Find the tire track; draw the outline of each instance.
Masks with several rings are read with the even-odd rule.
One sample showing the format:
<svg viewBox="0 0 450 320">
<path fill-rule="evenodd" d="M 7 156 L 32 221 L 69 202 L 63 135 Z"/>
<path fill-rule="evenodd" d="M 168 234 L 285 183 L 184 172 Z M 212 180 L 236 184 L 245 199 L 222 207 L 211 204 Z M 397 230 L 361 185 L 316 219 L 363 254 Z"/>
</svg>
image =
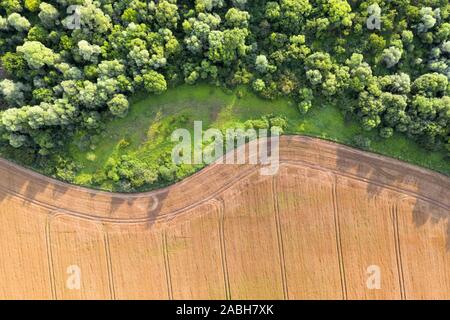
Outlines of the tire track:
<svg viewBox="0 0 450 320">
<path fill-rule="evenodd" d="M 260 168 L 253 167 L 248 169 L 241 171 L 224 185 L 208 195 L 200 201 L 158 216 L 129 219 L 125 218 L 105 218 L 76 211 L 61 209 L 49 203 L 29 198 L 19 192 L 14 191 L 4 186 L 0 186 L 0 190 L 6 194 L 11 195 L 26 202 L 49 210 L 45 226 L 45 234 L 48 264 L 48 271 L 51 283 L 52 297 L 58 300 L 55 272 L 53 261 L 54 257 L 51 242 L 51 222 L 54 217 L 61 216 L 75 217 L 86 220 L 100 222 L 104 228 L 109 223 L 127 225 L 158 221 L 165 222 L 185 215 L 191 209 L 210 201 L 216 201 L 220 203 L 219 210 L 219 228 L 222 264 L 225 287 L 225 294 L 227 299 L 231 299 L 231 292 L 226 253 L 225 229 L 225 205 L 220 196 L 242 179 L 252 174 Z M 375 181 L 368 178 L 350 173 L 327 168 L 318 164 L 313 164 L 300 160 L 285 160 L 280 162 L 281 167 L 285 165 L 304 168 L 311 168 L 323 172 L 332 173 L 334 180 L 332 191 L 337 252 L 339 256 L 339 266 L 341 278 L 342 295 L 344 299 L 348 298 L 344 259 L 344 254 L 342 246 L 339 214 L 339 204 L 337 196 L 338 176 L 359 181 L 400 193 L 405 196 L 410 196 L 426 202 L 450 212 L 450 206 L 434 199 L 425 194 L 421 194 L 386 183 Z M 400 294 L 403 300 L 407 298 L 403 270 L 398 212 L 398 202 L 390 209 L 393 221 L 395 246 L 397 262 L 397 271 L 399 275 Z M 279 205 L 276 196 L 277 185 L 273 178 L 272 185 L 272 190 L 275 201 L 275 212 L 278 246 L 283 283 L 283 292 L 286 298 L 289 294 L 284 253 L 283 234 L 280 221 Z M 169 298 L 173 299 L 172 277 L 170 268 L 169 249 L 167 243 L 167 236 L 165 232 L 162 239 L 165 272 Z M 115 289 L 108 232 L 104 231 L 104 238 L 108 271 L 108 279 L 110 286 L 110 295 L 115 299 Z M 220 170 L 216 165 L 213 170 Z M 153 195 L 153 192 L 145 196 Z M 60 212 L 55 215 L 55 211 Z"/>
<path fill-rule="evenodd" d="M 235 177 L 226 185 L 215 192 L 202 199 L 201 201 L 191 204 L 187 206 L 162 215 L 159 215 L 155 217 L 133 218 L 108 218 L 91 215 L 73 210 L 62 209 L 38 200 L 28 198 L 20 193 L 10 190 L 0 185 L 0 190 L 7 194 L 12 195 L 24 201 L 46 209 L 50 211 L 58 210 L 66 215 L 75 217 L 86 220 L 100 222 L 104 222 L 118 224 L 130 224 L 151 223 L 170 220 L 176 217 L 182 216 L 194 208 L 206 203 L 220 195 L 224 192 L 233 187 L 233 185 L 242 179 L 244 179 L 254 173 L 258 168 L 253 167 L 247 170 L 246 170 L 240 175 Z"/>
<path fill-rule="evenodd" d="M 278 191 L 276 179 L 276 175 L 272 179 L 272 196 L 274 204 L 274 211 L 276 223 L 277 240 L 278 244 L 278 250 L 280 262 L 280 267 L 284 299 L 287 300 L 289 299 L 289 294 L 287 278 L 285 257 L 284 248 L 283 236 L 282 232 L 280 215 L 279 210 L 279 203 L 277 195 Z"/>
<path fill-rule="evenodd" d="M 352 160 L 356 163 L 364 161 L 368 162 L 381 162 L 394 171 L 400 168 L 410 168 L 413 174 L 429 176 L 436 176 L 437 181 L 445 181 L 445 176 L 383 156 L 354 149 L 331 142 L 326 142 L 315 138 L 295 136 L 284 136 L 281 141 L 286 143 L 281 147 L 281 151 L 291 148 L 302 151 L 320 152 L 323 165 L 310 163 L 303 160 L 280 160 L 280 164 L 288 164 L 312 168 L 365 182 L 380 187 L 406 194 L 432 204 L 450 212 L 450 205 L 441 202 L 427 195 L 380 182 L 332 168 L 325 167 L 327 159 L 336 161 L 336 153 L 345 151 L 345 159 Z M 27 197 L 4 186 L 0 186 L 6 193 L 43 207 L 51 211 L 56 210 L 83 219 L 114 223 L 135 224 L 145 222 L 162 221 L 181 214 L 189 209 L 212 199 L 238 181 L 259 168 L 252 167 L 235 175 L 223 186 L 199 201 L 165 214 L 154 217 L 130 218 L 121 218 L 103 217 L 74 210 L 63 209 L 51 204 Z M 108 195 L 116 199 L 127 200 L 158 196 L 164 191 L 168 192 L 175 186 L 179 187 L 201 178 L 212 172 L 211 178 L 215 177 L 215 171 L 220 172 L 219 165 L 214 164 L 173 186 L 161 190 L 139 194 L 113 194 L 102 191 L 96 191 L 68 184 L 46 177 L 17 165 L 6 160 L 0 159 L 0 168 L 5 167 L 7 172 L 17 171 L 22 174 L 27 175 L 35 179 L 34 183 L 43 184 L 43 189 L 48 185 L 53 185 L 56 192 L 57 187 L 70 188 L 93 195 Z M 385 172 L 385 175 L 395 177 L 390 173 L 386 173 L 386 168 L 382 168 L 381 172 Z M 295 143 L 304 143 L 301 147 Z M 288 151 L 281 153 L 289 155 Z"/>
<path fill-rule="evenodd" d="M 401 253 L 401 249 L 399 233 L 398 214 L 398 205 L 399 204 L 395 203 L 391 205 L 391 209 L 393 222 L 394 232 L 395 248 L 397 264 L 397 269 L 399 281 L 401 299 L 406 301 L 406 294 L 404 276 L 403 266 Z"/>
<path fill-rule="evenodd" d="M 173 292 L 171 275 L 169 259 L 169 255 L 167 241 L 167 234 L 165 230 L 162 235 L 162 244 L 164 260 L 164 266 L 165 270 L 166 280 L 167 287 L 169 300 L 173 300 Z"/>
<path fill-rule="evenodd" d="M 52 214 L 55 212 L 52 212 L 47 215 L 46 220 L 45 227 L 46 247 L 48 264 L 50 283 L 51 283 L 52 299 L 54 300 L 58 300 L 57 296 L 55 275 L 53 261 L 53 255 L 51 243 L 51 236 L 50 234 L 51 220 L 56 216 Z"/>
<path fill-rule="evenodd" d="M 306 167 L 324 172 L 332 173 L 336 176 L 339 176 L 374 185 L 381 188 L 387 189 L 393 191 L 416 198 L 429 203 L 447 211 L 450 211 L 450 206 L 442 203 L 427 196 L 408 190 L 385 184 L 378 182 L 365 178 L 340 171 L 335 170 L 331 169 L 325 169 L 317 165 L 313 165 L 306 162 L 300 161 L 285 161 L 280 163 L 287 164 L 298 167 Z"/>
<path fill-rule="evenodd" d="M 113 270 L 113 266 L 111 256 L 110 248 L 109 235 L 104 225 L 102 224 L 101 226 L 102 228 L 104 240 L 107 269 L 109 285 L 109 289 L 111 298 L 111 300 L 116 300 L 115 286 L 114 281 Z"/>
<path fill-rule="evenodd" d="M 225 292 L 225 296 L 227 300 L 231 300 L 231 293 L 229 276 L 227 260 L 226 256 L 225 233 L 224 229 L 225 227 L 225 216 L 224 212 L 225 205 L 223 199 L 219 198 L 213 200 L 219 204 L 219 233 L 221 253 L 221 260 L 223 273 Z"/>
<path fill-rule="evenodd" d="M 348 298 L 346 278 L 345 269 L 342 246 L 341 237 L 340 227 L 339 214 L 338 202 L 337 197 L 337 185 L 336 176 L 334 176 L 334 180 L 332 186 L 332 192 L 333 206 L 334 216 L 335 230 L 337 250 L 338 255 L 339 259 L 339 264 L 341 283 L 342 292 L 343 300 L 347 300 Z"/>
<path fill-rule="evenodd" d="M 200 201 L 187 206 L 156 217 L 130 218 L 106 218 L 87 214 L 73 210 L 62 209 L 38 200 L 31 199 L 19 193 L 6 188 L 0 185 L 0 190 L 5 193 L 16 197 L 24 201 L 46 209 L 50 211 L 58 211 L 70 216 L 73 216 L 84 220 L 97 221 L 119 224 L 134 224 L 158 222 L 172 219 L 181 216 L 189 210 L 207 202 L 219 196 L 225 191 L 229 189 L 240 180 L 244 179 L 259 169 L 252 166 L 252 168 L 245 170 L 242 174 L 235 177 L 226 185 L 204 198 Z M 450 212 L 450 207 L 440 202 L 423 195 L 396 187 L 376 182 L 372 180 L 330 169 L 325 169 L 317 165 L 313 165 L 309 163 L 300 160 L 296 161 L 286 161 L 280 161 L 280 166 L 285 165 L 289 165 L 297 167 L 305 167 L 314 169 L 323 172 L 332 173 L 335 175 L 367 183 L 416 198 L 429 203 Z"/>
</svg>

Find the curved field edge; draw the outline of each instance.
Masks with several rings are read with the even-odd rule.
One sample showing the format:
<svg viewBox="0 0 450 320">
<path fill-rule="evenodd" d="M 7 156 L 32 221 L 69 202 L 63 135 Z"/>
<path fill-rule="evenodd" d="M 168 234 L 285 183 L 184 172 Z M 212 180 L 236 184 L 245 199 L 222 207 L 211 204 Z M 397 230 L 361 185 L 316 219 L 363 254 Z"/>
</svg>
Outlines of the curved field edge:
<svg viewBox="0 0 450 320">
<path fill-rule="evenodd" d="M 83 219 L 123 224 L 163 221 L 168 221 L 179 215 L 185 214 L 189 209 L 216 198 L 231 188 L 236 183 L 259 170 L 257 165 L 223 165 L 216 163 L 211 165 L 192 176 L 172 186 L 155 191 L 136 194 L 123 194 L 98 191 L 71 185 L 49 178 L 4 160 L 0 160 L 0 190 L 3 195 L 0 200 L 10 197 L 17 197 L 25 203 L 30 203 L 44 208 L 55 214 L 64 214 Z M 389 158 L 361 151 L 334 143 L 307 137 L 285 136 L 280 139 L 280 164 L 295 164 L 333 174 L 370 183 L 372 190 L 389 189 L 430 203 L 446 211 L 450 211 L 450 179 L 443 175 Z"/>
<path fill-rule="evenodd" d="M 225 91 L 221 88 L 205 84 L 192 86 L 186 85 L 172 89 L 160 96 L 137 95 L 133 98 L 131 110 L 126 118 L 114 120 L 106 124 L 106 129 L 99 135 L 93 137 L 87 151 L 79 147 L 83 134 L 74 139 L 69 149 L 69 157 L 83 168 L 78 171 L 73 183 L 110 191 L 115 189 L 108 182 L 95 186 L 92 182 L 94 175 L 104 169 L 109 160 L 118 159 L 125 154 L 145 162 L 150 167 L 170 154 L 173 145 L 170 141 L 171 133 L 178 128 L 185 128 L 193 132 L 193 121 L 202 121 L 204 130 L 211 127 L 221 129 L 241 127 L 246 120 L 256 120 L 268 115 L 280 116 L 286 118 L 288 122 L 285 134 L 310 136 L 336 142 L 357 148 L 354 140 L 356 136 L 363 136 L 371 139 L 371 144 L 366 150 L 418 165 L 450 176 L 450 162 L 443 151 L 430 152 L 401 134 L 396 134 L 389 139 L 380 138 L 376 131 L 370 132 L 364 131 L 355 119 L 346 119 L 337 105 L 324 101 L 317 101 L 317 105 L 306 115 L 301 114 L 294 103 L 288 99 L 265 100 L 258 97 L 244 87 L 231 91 Z M 174 180 L 179 181 L 202 167 L 184 167 Z M 172 181 L 159 183 L 139 189 L 138 191 L 150 190 L 172 183 Z"/>
<path fill-rule="evenodd" d="M 163 190 L 133 195 L 98 192 L 62 183 L 2 160 L 0 166 L 1 255 L 4 267 L 0 296 L 5 298 L 78 299 L 411 299 L 448 298 L 449 272 L 444 272 L 449 264 L 447 221 L 450 204 L 450 179 L 442 175 L 388 158 L 313 138 L 292 136 L 281 138 L 281 168 L 276 176 L 260 176 L 255 166 L 227 166 L 214 164 L 182 182 Z M 367 288 L 366 267 L 375 263 L 383 270 L 382 286 L 379 291 Z M 67 267 L 75 262 L 83 273 L 81 290 L 71 290 L 67 285 Z M 159 204 L 155 206 L 144 201 L 159 198 Z M 68 206 L 79 211 L 67 211 Z"/>
<path fill-rule="evenodd" d="M 326 101 L 320 101 L 307 115 L 302 115 L 290 99 L 264 100 L 243 88 L 239 88 L 233 91 L 226 91 L 221 88 L 205 84 L 192 86 L 185 85 L 171 89 L 160 96 L 139 94 L 132 98 L 132 104 L 129 114 L 124 118 L 107 122 L 101 133 L 92 135 L 87 132 L 79 132 L 69 141 L 64 163 L 72 163 L 74 168 L 69 178 L 56 174 L 51 174 L 55 178 L 78 185 L 100 190 L 127 192 L 123 188 L 119 188 L 107 177 L 111 162 L 118 162 L 124 156 L 141 161 L 146 167 L 157 170 L 162 166 L 170 166 L 170 154 L 174 145 L 170 138 L 173 131 L 178 128 L 185 128 L 193 132 L 193 121 L 202 121 L 204 130 L 212 127 L 222 129 L 240 127 L 248 120 L 257 120 L 268 115 L 280 116 L 286 118 L 288 124 L 284 134 L 311 136 L 355 147 L 355 136 L 363 136 L 371 140 L 371 144 L 365 150 L 400 160 L 439 172 L 450 176 L 450 162 L 443 151 L 428 151 L 399 133 L 388 139 L 380 138 L 376 131 L 370 132 L 364 131 L 355 119 L 346 119 L 337 105 Z M 181 180 L 200 170 L 204 166 L 183 166 L 176 171 L 169 180 L 160 179 L 155 183 L 136 188 L 132 191 L 146 191 L 160 188 Z M 33 167 L 33 169 L 45 174 L 42 169 Z"/>
</svg>

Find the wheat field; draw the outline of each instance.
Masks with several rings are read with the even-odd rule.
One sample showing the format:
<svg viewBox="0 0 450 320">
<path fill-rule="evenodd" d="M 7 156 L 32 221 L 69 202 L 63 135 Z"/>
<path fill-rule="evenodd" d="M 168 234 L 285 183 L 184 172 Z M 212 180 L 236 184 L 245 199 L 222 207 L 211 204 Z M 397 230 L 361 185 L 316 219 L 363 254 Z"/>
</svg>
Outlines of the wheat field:
<svg viewBox="0 0 450 320">
<path fill-rule="evenodd" d="M 282 138 L 280 145 L 280 169 L 275 176 L 261 176 L 258 166 L 214 164 L 176 185 L 154 192 L 138 194 L 112 194 L 69 185 L 44 177 L 0 159 L 0 298 L 5 299 L 421 299 L 450 298 L 450 178 L 394 160 L 317 139 L 291 136 Z M 380 283 L 371 286 L 374 267 Z"/>
</svg>

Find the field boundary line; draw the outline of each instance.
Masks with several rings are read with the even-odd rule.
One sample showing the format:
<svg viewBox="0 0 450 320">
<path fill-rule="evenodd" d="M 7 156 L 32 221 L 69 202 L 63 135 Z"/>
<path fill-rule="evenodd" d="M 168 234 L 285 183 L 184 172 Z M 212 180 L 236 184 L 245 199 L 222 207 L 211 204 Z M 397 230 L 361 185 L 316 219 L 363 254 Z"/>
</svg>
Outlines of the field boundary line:
<svg viewBox="0 0 450 320">
<path fill-rule="evenodd" d="M 302 149 L 308 149 L 315 152 L 320 151 L 328 151 L 335 152 L 340 150 L 346 152 L 350 156 L 363 157 L 362 161 L 368 159 L 377 160 L 394 167 L 407 167 L 415 172 L 429 176 L 431 175 L 439 178 L 448 180 L 449 176 L 434 170 L 430 169 L 398 159 L 371 151 L 362 150 L 337 142 L 299 134 L 287 134 L 280 137 L 281 142 L 286 143 L 291 149 L 298 149 L 301 153 Z M 77 189 L 83 192 L 105 195 L 113 195 L 117 198 L 125 199 L 147 197 L 168 191 L 175 186 L 181 186 L 191 181 L 201 177 L 214 170 L 221 163 L 215 162 L 190 176 L 172 185 L 156 190 L 138 193 L 122 193 L 118 192 L 114 193 L 102 190 L 98 190 L 69 183 L 53 178 L 46 176 L 27 167 L 22 166 L 12 161 L 0 157 L 0 168 L 3 167 L 8 171 L 15 170 L 44 182 L 46 185 L 50 184 L 66 188 Z M 293 161 L 288 159 L 280 159 L 280 162 Z M 301 147 L 295 146 L 296 143 L 303 143 Z M 355 160 L 356 159 L 348 157 L 346 158 Z M 317 148 L 318 147 L 323 147 L 323 149 Z M 235 148 L 232 152 L 236 152 Z M 357 158 L 356 161 L 361 161 Z"/>
<path fill-rule="evenodd" d="M 290 152 L 306 150 L 312 152 L 324 152 L 324 157 L 331 156 L 340 150 L 344 150 L 349 161 L 359 162 L 372 159 L 385 163 L 387 168 L 380 166 L 381 172 L 395 180 L 397 176 L 391 174 L 384 169 L 398 170 L 401 161 L 354 149 L 342 145 L 311 138 L 298 136 L 288 136 L 283 139 L 288 142 L 282 151 L 288 157 L 279 161 L 281 165 L 287 164 L 309 168 L 333 173 L 337 175 L 365 182 L 370 184 L 417 198 L 450 212 L 450 206 L 430 196 L 416 192 L 410 189 L 398 187 L 387 182 L 378 181 L 358 175 L 347 172 L 345 167 L 342 171 L 332 167 L 327 167 L 326 162 L 322 165 L 320 160 L 318 164 L 299 159 L 289 159 Z M 95 215 L 75 210 L 61 208 L 54 204 L 40 200 L 30 198 L 18 191 L 13 190 L 5 186 L 0 186 L 2 190 L 27 202 L 42 206 L 50 211 L 55 210 L 83 219 L 122 224 L 137 224 L 145 222 L 167 221 L 181 215 L 186 211 L 210 200 L 229 188 L 239 180 L 244 178 L 260 168 L 257 166 L 243 167 L 231 173 L 225 184 L 221 186 L 196 203 L 187 204 L 183 207 L 164 214 L 153 216 L 143 216 L 139 218 L 114 218 L 109 216 Z M 6 175 L 13 174 L 15 170 L 22 175 L 21 180 L 28 176 L 33 178 L 32 182 L 43 188 L 50 184 L 56 193 L 58 187 L 70 188 L 84 192 L 92 196 L 99 195 L 108 195 L 113 199 L 137 199 L 161 195 L 164 191 L 169 192 L 173 187 L 188 186 L 189 182 L 197 181 L 204 184 L 201 180 L 217 178 L 216 170 L 220 172 L 220 165 L 216 163 L 206 168 L 186 179 L 172 186 L 159 190 L 137 194 L 130 194 L 110 193 L 72 185 L 47 177 L 9 161 L 0 158 L 0 166 L 6 170 Z M 421 175 L 429 175 L 438 177 L 443 180 L 446 176 L 412 165 L 407 165 L 413 169 L 413 175 L 420 179 Z M 289 148 L 289 152 L 284 152 L 285 148 Z M 306 145 L 295 145 L 300 142 Z M 371 164 L 372 169 L 377 166 Z M 109 201 L 100 201 L 104 204 Z"/>
<path fill-rule="evenodd" d="M 249 176 L 259 169 L 256 167 L 251 167 L 241 174 L 236 176 L 224 186 L 200 201 L 157 217 L 147 217 L 131 219 L 121 218 L 107 218 L 94 215 L 90 215 L 73 210 L 62 209 L 50 204 L 43 202 L 39 200 L 31 199 L 18 192 L 6 188 L 0 185 L 0 190 L 6 193 L 38 206 L 48 209 L 50 211 L 58 210 L 68 215 L 77 217 L 81 219 L 99 221 L 117 224 L 137 224 L 145 222 L 154 222 L 167 221 L 182 215 L 190 209 L 207 202 L 229 189 L 239 180 Z M 450 207 L 440 202 L 412 191 L 386 184 L 378 182 L 359 176 L 350 174 L 316 165 L 300 160 L 282 160 L 279 165 L 289 165 L 302 168 L 306 167 L 344 177 L 371 184 L 380 187 L 385 188 L 398 193 L 405 194 L 432 204 L 445 210 L 450 211 Z"/>
</svg>

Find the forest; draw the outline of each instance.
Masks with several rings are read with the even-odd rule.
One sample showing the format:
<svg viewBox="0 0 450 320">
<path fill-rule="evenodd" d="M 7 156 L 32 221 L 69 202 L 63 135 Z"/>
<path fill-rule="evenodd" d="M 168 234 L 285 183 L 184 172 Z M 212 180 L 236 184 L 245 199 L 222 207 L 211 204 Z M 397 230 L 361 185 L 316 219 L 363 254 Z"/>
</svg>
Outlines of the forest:
<svg viewBox="0 0 450 320">
<path fill-rule="evenodd" d="M 266 100 L 289 98 L 299 114 L 306 115 L 328 101 L 338 105 L 345 118 L 360 124 L 365 131 L 374 133 L 388 144 L 393 135 L 400 134 L 417 143 L 425 150 L 444 152 L 450 157 L 450 5 L 448 0 L 387 0 L 383 1 L 323 0 L 162 0 L 158 1 L 140 0 L 0 0 L 0 148 L 10 157 L 64 180 L 73 182 L 74 161 L 67 156 L 67 143 L 72 137 L 83 133 L 87 138 L 101 132 L 109 120 L 128 117 L 133 96 L 140 94 L 155 96 L 183 84 L 194 86 L 206 82 L 229 89 L 244 86 Z M 171 181 L 181 178 L 183 174 L 174 174 L 175 169 L 162 166 L 146 168 L 136 159 L 122 159 L 105 167 L 105 171 L 114 173 L 96 180 L 112 179 L 117 185 L 111 189 L 131 191 L 164 179 Z M 355 143 L 363 146 L 371 142 L 355 135 Z"/>
</svg>

